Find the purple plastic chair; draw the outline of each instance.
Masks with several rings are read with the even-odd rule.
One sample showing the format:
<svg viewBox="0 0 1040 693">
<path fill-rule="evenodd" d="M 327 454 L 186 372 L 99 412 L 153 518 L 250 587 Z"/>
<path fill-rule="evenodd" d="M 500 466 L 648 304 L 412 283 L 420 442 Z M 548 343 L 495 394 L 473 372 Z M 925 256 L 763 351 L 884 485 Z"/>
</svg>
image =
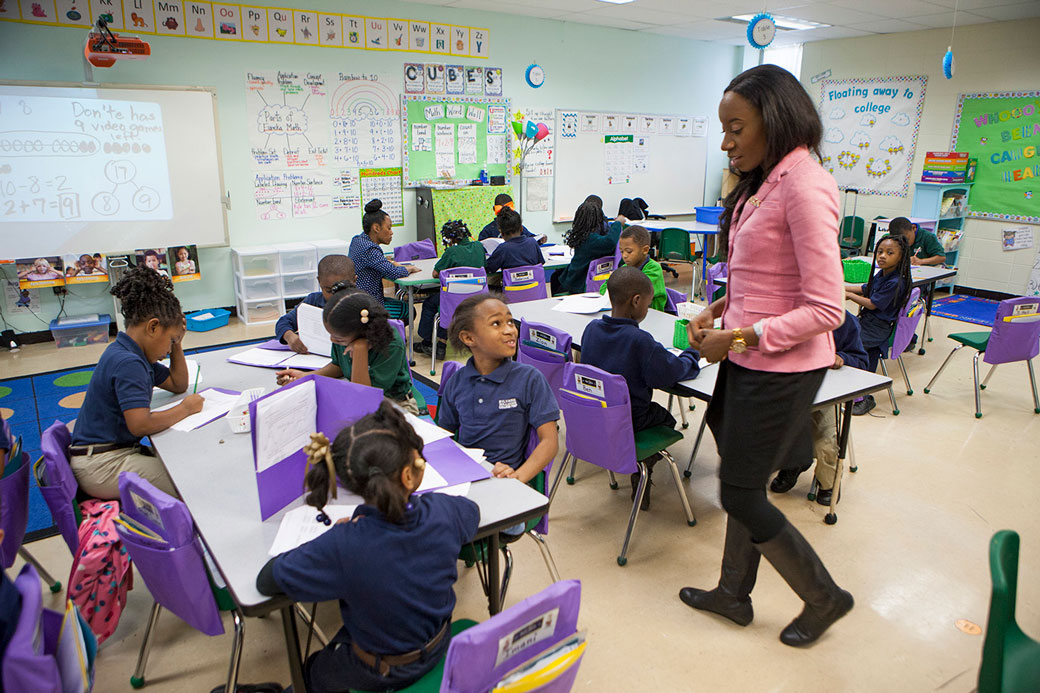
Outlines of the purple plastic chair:
<svg viewBox="0 0 1040 693">
<path fill-rule="evenodd" d="M 714 300 L 714 295 L 718 288 L 714 279 L 728 277 L 728 265 L 723 261 L 707 267 L 705 282 L 707 295 L 706 299 L 709 304 Z"/>
<path fill-rule="evenodd" d="M 445 270 L 439 273 L 441 300 L 438 312 L 434 321 L 433 335 L 437 335 L 438 328 L 441 324 L 450 325 L 456 308 L 464 299 L 473 294 L 488 293 L 486 269 L 478 268 L 459 267 Z M 430 375 L 436 375 L 436 349 L 432 353 Z"/>
<path fill-rule="evenodd" d="M 193 520 L 185 504 L 160 490 L 134 473 L 125 471 L 119 478 L 121 512 L 154 532 L 163 539 L 156 541 L 117 525 L 117 531 L 139 574 L 155 600 L 142 643 L 136 668 L 130 684 L 136 689 L 144 685 L 144 673 L 151 645 L 150 639 L 163 606 L 194 628 L 210 636 L 221 635 L 224 630 L 209 573 L 205 563 L 201 541 L 196 533 Z M 243 616 L 235 606 L 232 610 L 235 627 L 226 691 L 235 691 L 243 639 Z"/>
<path fill-rule="evenodd" d="M 903 352 L 909 345 L 924 312 L 924 306 L 920 298 L 920 289 L 915 287 L 911 292 L 905 308 L 900 312 L 890 340 L 888 352 L 879 361 L 882 372 L 885 376 L 889 376 L 885 362 L 885 358 L 896 360 L 900 368 L 906 387 L 907 396 L 911 396 L 913 392 L 902 356 Z M 890 383 L 888 389 L 893 415 L 898 415 L 900 411 L 896 404 L 893 388 Z"/>
<path fill-rule="evenodd" d="M 407 243 L 394 248 L 394 262 L 405 262 L 417 260 L 436 258 L 437 252 L 434 243 L 432 239 L 426 239 L 418 241 Z"/>
<path fill-rule="evenodd" d="M 687 301 L 687 294 L 671 288 L 666 288 L 666 301 L 665 312 L 666 312 L 672 315 L 677 315 L 677 304 L 682 303 Z"/>
<path fill-rule="evenodd" d="M 504 300 L 509 304 L 548 298 L 548 288 L 545 281 L 545 274 L 543 265 L 532 265 L 528 266 L 521 266 L 502 270 Z"/>
<path fill-rule="evenodd" d="M 43 455 L 33 468 L 40 491 L 63 538 L 74 556 L 78 546 L 78 528 L 81 521 L 77 500 L 78 484 L 72 471 L 67 451 L 71 441 L 71 435 L 66 425 L 60 421 L 56 421 L 43 432 L 41 444 Z"/>
<path fill-rule="evenodd" d="M 1034 403 L 1034 413 L 1040 414 L 1040 408 L 1034 371 L 1031 359 L 1040 354 L 1040 298 L 1033 296 L 1012 298 L 1001 301 L 998 307 L 993 328 L 990 332 L 953 333 L 947 336 L 958 343 L 923 390 L 927 394 L 956 352 L 964 346 L 969 346 L 976 350 L 973 363 L 975 392 L 976 418 L 982 418 L 980 390 L 985 389 L 998 364 L 1025 361 L 1028 369 Z M 991 369 L 980 385 L 979 370 L 979 358 L 981 354 L 985 363 L 991 364 Z"/>
<path fill-rule="evenodd" d="M 627 563 L 627 551 L 648 480 L 648 472 L 644 460 L 658 453 L 668 462 L 684 509 L 688 525 L 693 527 L 696 523 L 675 462 L 666 448 L 682 439 L 683 434 L 668 426 L 657 426 L 633 434 L 629 393 L 624 378 L 585 364 L 568 363 L 564 366 L 563 385 L 560 390 L 561 406 L 566 424 L 566 455 L 560 465 L 550 491 L 551 504 L 569 457 L 571 461 L 571 472 L 567 482 L 572 484 L 576 460 L 581 459 L 608 470 L 611 488 L 616 490 L 618 485 L 614 475 L 639 473 L 640 478 L 621 552 L 617 559 L 618 565 L 623 566 Z"/>
<path fill-rule="evenodd" d="M 614 257 L 610 256 L 606 256 L 591 261 L 587 269 L 586 282 L 586 292 L 598 292 L 602 284 L 605 283 L 616 266 Z"/>
<path fill-rule="evenodd" d="M 454 636 L 447 651 L 443 678 L 440 689 L 441 693 L 483 693 L 491 689 L 510 671 L 576 634 L 582 586 L 578 580 L 560 581 L 485 621 Z M 552 674 L 551 678 L 536 689 L 540 693 L 565 693 L 572 689 L 581 661 L 580 655 L 575 661 Z M 550 633 L 545 638 L 533 637 L 516 641 L 512 639 L 526 628 L 538 633 L 543 628 Z M 503 653 L 503 642 L 510 644 L 510 649 Z M 552 613 L 556 623 L 545 621 Z"/>
<path fill-rule="evenodd" d="M 521 319 L 517 362 L 532 365 L 544 375 L 559 403 L 560 399 L 559 390 L 562 384 L 564 364 L 572 360 L 572 337 L 569 333 L 541 323 L 531 322 Z M 546 349 L 532 346 L 528 343 L 543 345 Z"/>
</svg>

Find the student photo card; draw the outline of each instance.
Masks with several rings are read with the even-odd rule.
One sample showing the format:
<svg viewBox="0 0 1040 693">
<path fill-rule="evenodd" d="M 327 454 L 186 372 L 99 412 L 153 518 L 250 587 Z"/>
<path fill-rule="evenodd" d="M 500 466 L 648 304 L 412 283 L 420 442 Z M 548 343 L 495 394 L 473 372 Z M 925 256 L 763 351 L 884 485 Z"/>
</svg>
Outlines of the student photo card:
<svg viewBox="0 0 1040 693">
<path fill-rule="evenodd" d="M 68 254 L 63 257 L 65 278 L 66 284 L 103 283 L 108 281 L 107 270 L 107 264 L 104 254 L 96 252 Z"/>
<path fill-rule="evenodd" d="M 150 248 L 148 249 L 139 249 L 135 251 L 136 258 L 135 265 L 139 267 L 141 266 L 148 267 L 158 272 L 164 276 L 170 277 L 169 266 L 167 260 L 167 250 L 164 248 Z"/>
<path fill-rule="evenodd" d="M 167 257 L 172 265 L 173 272 L 171 277 L 173 282 L 193 281 L 201 279 L 201 273 L 198 258 L 197 245 L 182 245 L 180 246 L 172 246 L 167 249 Z"/>
<path fill-rule="evenodd" d="M 65 282 L 64 269 L 64 260 L 59 256 L 46 256 L 42 257 L 16 259 L 15 264 L 20 288 L 25 289 L 64 286 Z"/>
</svg>

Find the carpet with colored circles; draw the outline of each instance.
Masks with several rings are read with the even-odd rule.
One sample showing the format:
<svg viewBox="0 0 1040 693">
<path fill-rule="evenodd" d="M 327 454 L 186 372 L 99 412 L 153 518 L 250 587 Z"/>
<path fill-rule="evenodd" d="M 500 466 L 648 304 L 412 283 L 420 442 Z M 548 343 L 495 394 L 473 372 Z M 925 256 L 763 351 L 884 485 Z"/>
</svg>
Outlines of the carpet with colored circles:
<svg viewBox="0 0 1040 693">
<path fill-rule="evenodd" d="M 41 436 L 43 431 L 56 421 L 67 423 L 77 418 L 94 368 L 80 368 L 0 381 L 0 415 L 9 422 L 13 435 L 22 439 L 22 449 L 29 454 L 30 464 L 41 457 Z M 30 495 L 26 542 L 57 534 L 52 518 L 39 490 L 34 475 L 30 474 Z M 436 391 L 417 377 L 414 384 L 427 403 L 435 404 L 437 400 Z M 230 345 L 190 350 L 187 355 L 226 348 Z M 255 340 L 241 343 L 247 345 L 267 340 Z"/>
</svg>

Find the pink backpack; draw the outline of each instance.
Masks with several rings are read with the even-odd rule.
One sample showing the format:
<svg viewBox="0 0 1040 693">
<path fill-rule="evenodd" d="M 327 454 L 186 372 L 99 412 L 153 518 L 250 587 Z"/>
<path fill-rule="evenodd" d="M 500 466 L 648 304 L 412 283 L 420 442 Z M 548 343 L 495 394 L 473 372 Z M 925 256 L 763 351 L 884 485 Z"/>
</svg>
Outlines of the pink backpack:
<svg viewBox="0 0 1040 693">
<path fill-rule="evenodd" d="M 79 541 L 68 583 L 68 596 L 75 604 L 101 644 L 115 631 L 129 591 L 132 587 L 132 564 L 115 528 L 115 519 L 120 515 L 119 501 L 86 500 L 80 504 L 83 520 L 79 526 L 78 537 Z"/>
</svg>

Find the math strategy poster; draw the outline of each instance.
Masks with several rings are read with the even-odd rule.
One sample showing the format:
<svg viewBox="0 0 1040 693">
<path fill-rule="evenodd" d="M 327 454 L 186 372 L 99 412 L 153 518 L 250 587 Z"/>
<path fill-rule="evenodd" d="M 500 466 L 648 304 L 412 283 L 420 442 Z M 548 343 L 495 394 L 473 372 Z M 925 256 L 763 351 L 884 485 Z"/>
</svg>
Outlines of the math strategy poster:
<svg viewBox="0 0 1040 693">
<path fill-rule="evenodd" d="M 833 174 L 840 189 L 855 188 L 861 193 L 902 197 L 907 195 L 925 95 L 926 75 L 821 81 L 820 113 L 823 126 L 822 154 L 824 167 Z"/>
</svg>

